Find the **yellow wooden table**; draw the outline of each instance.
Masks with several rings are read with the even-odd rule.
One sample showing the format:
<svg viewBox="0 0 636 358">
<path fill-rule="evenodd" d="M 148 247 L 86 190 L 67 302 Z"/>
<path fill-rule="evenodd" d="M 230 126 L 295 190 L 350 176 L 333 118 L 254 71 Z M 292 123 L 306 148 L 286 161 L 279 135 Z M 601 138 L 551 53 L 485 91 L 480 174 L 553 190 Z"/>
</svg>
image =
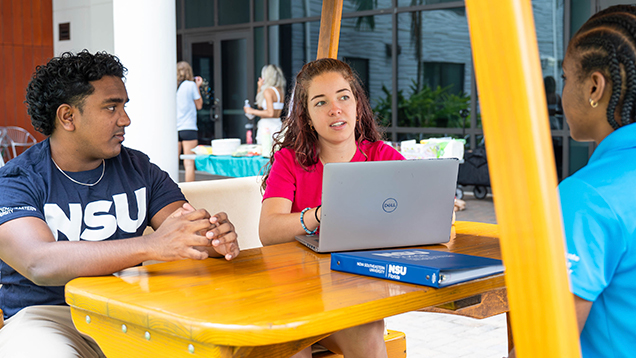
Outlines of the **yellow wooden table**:
<svg viewBox="0 0 636 358">
<path fill-rule="evenodd" d="M 209 259 L 202 261 L 186 260 L 127 269 L 115 276 L 78 278 L 66 284 L 66 299 L 71 308 L 74 322 L 78 330 L 94 338 L 109 358 L 124 357 L 286 357 L 336 331 L 402 313 L 433 306 L 500 289 L 505 287 L 503 274 L 439 289 L 331 271 L 329 254 L 316 254 L 296 242 L 242 251 L 238 258 L 230 262 L 220 259 Z M 496 225 L 462 222 L 456 222 L 456 237 L 447 244 L 425 247 L 429 249 L 500 258 L 500 252 Z"/>
</svg>

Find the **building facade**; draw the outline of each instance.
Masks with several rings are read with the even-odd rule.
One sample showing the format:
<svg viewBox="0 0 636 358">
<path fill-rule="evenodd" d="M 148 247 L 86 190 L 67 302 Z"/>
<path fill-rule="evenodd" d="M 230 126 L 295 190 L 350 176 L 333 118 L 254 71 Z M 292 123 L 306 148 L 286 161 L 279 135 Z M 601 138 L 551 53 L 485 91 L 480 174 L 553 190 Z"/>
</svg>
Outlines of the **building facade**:
<svg viewBox="0 0 636 358">
<path fill-rule="evenodd" d="M 24 2 L 0 0 L 2 50 L 6 64 L 3 79 L 4 94 L 22 94 L 29 77 L 27 70 L 66 50 L 105 50 L 120 55 L 122 44 L 148 45 L 149 51 L 131 51 L 127 64 L 139 57 L 141 70 L 160 59 L 187 60 L 208 83 L 206 106 L 199 114 L 203 143 L 215 137 L 244 137 L 246 121 L 242 109 L 245 99 L 254 100 L 257 79 L 264 64 L 274 63 L 282 67 L 290 87 L 294 75 L 305 62 L 315 59 L 318 40 L 321 0 L 189 0 L 136 1 L 133 10 L 130 2 L 119 0 L 44 0 Z M 344 0 L 343 14 L 338 57 L 350 63 L 362 79 L 380 123 L 386 126 L 387 139 L 393 141 L 445 136 L 465 139 L 467 150 L 481 146 L 484 142 L 479 110 L 479 99 L 473 75 L 470 43 L 463 1 L 437 0 Z M 627 2 L 619 0 L 532 0 L 543 73 L 549 92 L 550 124 L 559 179 L 566 177 L 585 164 L 594 149 L 592 144 L 573 142 L 566 122 L 559 111 L 558 101 L 562 86 L 560 64 L 569 38 L 591 14 L 610 5 Z M 136 123 L 147 117 L 149 126 L 156 123 L 153 118 L 170 115 L 146 113 L 158 102 L 175 106 L 170 102 L 172 86 L 163 86 L 166 98 L 159 100 L 147 82 L 147 78 L 160 78 L 164 64 L 148 68 L 151 73 L 138 80 L 134 77 L 138 70 L 133 67 L 127 83 L 131 88 L 139 82 L 134 102 L 147 97 L 137 111 L 131 103 Z M 18 125 L 31 130 L 22 97 L 5 95 L 0 103 L 1 125 Z M 140 6 L 158 8 L 166 3 L 174 5 L 173 21 L 162 20 L 150 29 L 146 22 L 156 18 L 155 11 L 136 11 Z M 152 35 L 174 48 L 175 56 L 155 55 L 157 46 L 142 39 Z M 176 42 L 162 32 L 162 28 L 174 25 L 176 20 Z M 22 43 L 39 46 L 37 51 L 24 50 Z M 26 72 L 19 78 L 15 70 L 23 63 Z M 47 19 L 53 18 L 52 35 L 46 28 Z M 158 158 L 168 157 L 169 149 L 157 154 Z M 152 155 L 155 148 L 140 146 Z M 45 55 L 52 42 L 54 54 Z M 30 22 L 35 15 L 43 21 Z M 155 141 L 163 148 L 166 141 Z M 163 130 L 167 133 L 173 132 L 165 125 Z M 38 24 L 43 25 L 41 37 Z M 145 138 L 142 131 L 138 137 Z"/>
<path fill-rule="evenodd" d="M 468 23 L 463 1 L 439 0 L 344 0 L 338 57 L 351 65 L 361 78 L 379 121 L 386 129 L 387 140 L 394 141 L 446 136 L 466 139 L 466 150 L 484 146 L 484 140 L 479 108 L 479 96 L 475 87 Z M 245 139 L 245 126 L 248 122 L 242 111 L 245 99 L 253 100 L 261 67 L 272 62 L 282 68 L 289 87 L 293 85 L 293 78 L 303 64 L 316 58 L 322 0 L 176 0 L 177 28 L 177 58 L 192 63 L 195 73 L 202 76 L 209 82 L 209 98 L 200 114 L 201 142 L 217 137 L 237 137 Z M 561 66 L 566 44 L 572 33 L 595 11 L 613 4 L 612 0 L 532 0 L 540 56 L 549 107 L 549 116 L 559 180 L 585 165 L 592 149 L 589 144 L 573 142 L 560 109 L 560 95 L 562 87 Z M 501 94 L 501 100 L 506 102 L 506 94 Z"/>
</svg>

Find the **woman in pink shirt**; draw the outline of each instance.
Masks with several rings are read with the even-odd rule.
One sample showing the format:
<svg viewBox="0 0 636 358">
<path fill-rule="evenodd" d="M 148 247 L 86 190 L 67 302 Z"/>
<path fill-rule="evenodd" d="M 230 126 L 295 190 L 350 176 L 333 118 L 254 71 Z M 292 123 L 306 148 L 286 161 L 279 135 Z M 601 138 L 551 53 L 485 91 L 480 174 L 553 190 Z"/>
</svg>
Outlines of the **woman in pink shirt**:
<svg viewBox="0 0 636 358">
<path fill-rule="evenodd" d="M 297 75 L 290 112 L 283 126 L 284 137 L 276 139 L 270 168 L 263 181 L 264 194 L 259 229 L 260 238 L 264 246 L 293 241 L 296 235 L 317 233 L 320 223 L 323 166 L 327 163 L 390 160 L 401 160 L 405 158 L 391 147 L 382 142 L 370 105 L 358 80 L 348 65 L 336 59 L 326 58 L 307 63 Z M 383 336 L 384 330 L 384 321 L 378 321 L 337 332 L 319 342 L 329 349 L 346 357 L 387 357 Z M 311 357 L 311 349 L 305 349 L 294 357 Z"/>
</svg>

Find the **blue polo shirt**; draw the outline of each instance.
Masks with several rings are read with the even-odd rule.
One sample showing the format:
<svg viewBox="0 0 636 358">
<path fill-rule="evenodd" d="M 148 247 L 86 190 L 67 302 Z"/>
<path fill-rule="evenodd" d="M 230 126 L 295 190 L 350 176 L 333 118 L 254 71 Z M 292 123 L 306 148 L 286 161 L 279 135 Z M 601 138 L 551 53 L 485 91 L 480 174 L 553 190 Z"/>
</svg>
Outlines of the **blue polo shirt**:
<svg viewBox="0 0 636 358">
<path fill-rule="evenodd" d="M 586 166 L 562 182 L 559 186 L 567 246 L 567 258 L 571 289 L 574 294 L 593 303 L 590 313 L 580 337 L 583 357 L 628 357 L 636 355 L 636 257 L 636 125 L 630 124 L 615 131 L 603 140 L 596 149 Z"/>
<path fill-rule="evenodd" d="M 85 186 L 74 183 L 57 169 L 51 160 L 49 139 L 35 145 L 0 169 L 0 225 L 20 217 L 36 217 L 46 222 L 57 241 L 97 241 L 122 239 L 141 235 L 152 217 L 168 204 L 185 199 L 179 188 L 164 171 L 150 162 L 148 157 L 141 152 L 123 147 L 119 155 L 105 161 L 104 166 L 86 172 L 68 173 L 74 180 L 86 183 L 95 182 L 104 170 L 103 178 L 95 186 Z M 6 319 L 25 307 L 35 305 L 64 305 L 64 286 L 38 286 L 20 274 L 0 259 L 0 304 Z"/>
</svg>

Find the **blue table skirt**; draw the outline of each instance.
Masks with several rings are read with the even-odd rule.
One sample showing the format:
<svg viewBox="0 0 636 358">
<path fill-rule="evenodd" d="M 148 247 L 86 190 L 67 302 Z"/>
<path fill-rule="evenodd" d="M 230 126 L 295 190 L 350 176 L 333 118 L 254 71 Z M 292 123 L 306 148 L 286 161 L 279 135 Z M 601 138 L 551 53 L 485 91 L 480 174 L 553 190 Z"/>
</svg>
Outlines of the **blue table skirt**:
<svg viewBox="0 0 636 358">
<path fill-rule="evenodd" d="M 269 162 L 269 158 L 265 158 L 261 156 L 241 157 L 224 156 L 205 155 L 201 156 L 197 156 L 195 160 L 196 170 L 205 171 L 215 175 L 234 177 L 242 177 L 263 175 L 265 167 Z"/>
</svg>

